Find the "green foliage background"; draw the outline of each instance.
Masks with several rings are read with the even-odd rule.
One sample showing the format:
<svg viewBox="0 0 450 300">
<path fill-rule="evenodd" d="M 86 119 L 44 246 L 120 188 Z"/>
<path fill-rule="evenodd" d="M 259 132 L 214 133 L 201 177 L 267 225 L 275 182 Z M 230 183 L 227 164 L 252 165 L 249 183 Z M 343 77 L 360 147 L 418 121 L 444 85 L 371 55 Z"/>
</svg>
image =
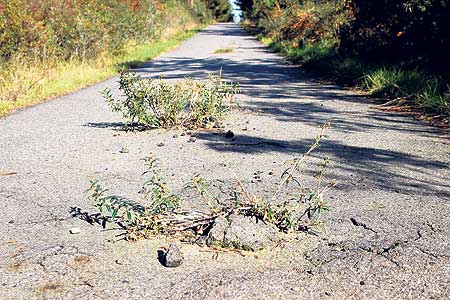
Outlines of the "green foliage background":
<svg viewBox="0 0 450 300">
<path fill-rule="evenodd" d="M 414 105 L 427 109 L 433 114 L 450 119 L 450 61 L 447 56 L 450 45 L 450 31 L 447 27 L 450 23 L 449 0 L 275 0 L 238 0 L 247 23 L 251 23 L 273 48 L 284 53 L 293 60 L 306 66 L 312 66 L 314 70 L 347 84 L 356 84 L 372 93 L 390 98 L 404 98 Z"/>
<path fill-rule="evenodd" d="M 210 14 L 200 1 L 194 1 L 192 9 L 187 2 L 182 0 L 161 1 L 157 0 L 19 0 L 13 1 L 5 0 L 0 0 L 0 63 L 4 64 L 9 62 L 16 55 L 28 60 L 43 61 L 51 59 L 65 60 L 94 58 L 104 53 L 119 54 L 129 42 L 141 43 L 154 40 L 162 36 L 167 28 L 189 22 L 188 18 L 202 18 L 202 21 L 208 21 Z M 173 6 L 181 7 L 176 10 L 181 13 L 176 16 L 168 15 L 168 12 L 174 12 Z M 183 11 L 191 11 L 191 16 L 183 15 Z"/>
<path fill-rule="evenodd" d="M 117 72 L 117 67 L 135 65 L 147 60 L 176 45 L 193 34 L 194 30 L 215 20 L 224 21 L 229 20 L 231 11 L 227 0 L 13 0 L 0 0 L 0 117 L 18 108 L 38 103 L 50 97 L 56 96 L 108 77 Z"/>
</svg>

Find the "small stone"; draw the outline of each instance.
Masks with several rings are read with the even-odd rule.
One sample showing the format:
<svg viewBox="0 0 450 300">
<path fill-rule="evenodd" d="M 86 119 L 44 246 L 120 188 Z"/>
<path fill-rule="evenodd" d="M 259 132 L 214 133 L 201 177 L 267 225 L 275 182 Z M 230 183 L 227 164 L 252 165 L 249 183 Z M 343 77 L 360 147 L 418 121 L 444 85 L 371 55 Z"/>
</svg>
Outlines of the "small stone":
<svg viewBox="0 0 450 300">
<path fill-rule="evenodd" d="M 164 266 L 169 267 L 176 267 L 180 266 L 183 260 L 183 257 L 179 249 L 175 243 L 169 244 L 169 248 L 166 252 L 164 256 Z"/>
<path fill-rule="evenodd" d="M 10 220 L 9 222 L 8 220 L 8 224 L 14 224 L 15 221 L 14 220 Z"/>
<path fill-rule="evenodd" d="M 173 138 L 178 138 L 180 136 L 177 134 L 175 134 L 174 133 Z"/>
<path fill-rule="evenodd" d="M 165 144 L 161 142 L 162 143 L 158 143 L 157 146 L 159 147 L 163 147 Z"/>
<path fill-rule="evenodd" d="M 194 142 L 196 141 L 196 137 L 192 136 L 191 136 L 188 141 L 189 142 L 193 143 Z"/>
<path fill-rule="evenodd" d="M 179 135 L 181 136 L 185 136 L 186 134 L 187 133 L 183 132 Z"/>
<path fill-rule="evenodd" d="M 129 153 L 129 150 L 127 148 L 123 147 L 122 147 L 119 152 L 122 153 Z"/>
<path fill-rule="evenodd" d="M 299 292 L 301 290 L 297 287 L 292 287 L 291 290 L 295 292 Z"/>
<path fill-rule="evenodd" d="M 70 234 L 77 234 L 81 233 L 81 232 L 80 228 L 75 227 L 70 229 L 69 230 Z"/>
<path fill-rule="evenodd" d="M 233 138 L 234 137 L 234 133 L 230 130 L 228 130 L 225 135 L 225 138 Z"/>
</svg>

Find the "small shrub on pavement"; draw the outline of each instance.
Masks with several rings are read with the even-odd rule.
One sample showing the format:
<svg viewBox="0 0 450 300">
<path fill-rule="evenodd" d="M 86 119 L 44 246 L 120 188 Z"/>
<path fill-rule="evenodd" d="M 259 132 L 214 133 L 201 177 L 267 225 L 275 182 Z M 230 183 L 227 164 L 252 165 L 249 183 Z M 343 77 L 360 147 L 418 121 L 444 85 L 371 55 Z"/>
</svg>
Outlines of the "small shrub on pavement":
<svg viewBox="0 0 450 300">
<path fill-rule="evenodd" d="M 207 204 L 206 210 L 184 210 L 180 208 L 180 200 L 168 190 L 166 181 L 159 173 L 156 164 L 156 160 L 151 157 L 144 160 L 149 170 L 143 174 L 150 177 L 144 184 L 141 190 L 144 191 L 144 198 L 141 204 L 118 196 L 110 196 L 106 195 L 107 190 L 102 188 L 97 181 L 91 182 L 91 186 L 86 192 L 90 201 L 94 202 L 101 213 L 105 212 L 112 219 L 118 219 L 127 232 L 126 239 L 133 240 L 163 234 L 168 235 L 201 236 L 211 228 L 218 217 L 227 217 L 233 214 L 251 216 L 274 225 L 281 231 L 308 231 L 321 224 L 320 220 L 321 214 L 330 209 L 324 198 L 325 194 L 334 186 L 335 182 L 324 183 L 324 174 L 330 162 L 329 158 L 325 158 L 321 166 L 314 175 L 316 184 L 312 187 L 305 187 L 298 176 L 302 169 L 304 162 L 319 145 L 329 126 L 325 125 L 310 148 L 305 154 L 297 156 L 289 162 L 289 166 L 283 174 L 276 190 L 270 198 L 251 194 L 238 179 L 236 188 L 231 199 L 224 200 L 212 198 L 208 190 L 208 185 L 206 180 L 197 175 L 190 185 L 196 189 L 200 196 L 200 200 Z M 282 194 L 282 190 L 293 183 L 295 187 Z"/>
<path fill-rule="evenodd" d="M 206 81 L 198 81 L 190 78 L 171 84 L 162 77 L 158 79 L 143 79 L 137 74 L 120 71 L 119 89 L 124 93 L 122 98 L 114 98 L 110 90 L 106 88 L 103 92 L 104 97 L 113 111 L 120 112 L 127 121 L 151 128 L 169 128 L 174 126 L 195 127 L 202 127 L 219 120 L 230 107 L 233 100 L 233 96 L 239 92 L 238 84 L 224 82 L 220 75 L 210 75 Z"/>
</svg>

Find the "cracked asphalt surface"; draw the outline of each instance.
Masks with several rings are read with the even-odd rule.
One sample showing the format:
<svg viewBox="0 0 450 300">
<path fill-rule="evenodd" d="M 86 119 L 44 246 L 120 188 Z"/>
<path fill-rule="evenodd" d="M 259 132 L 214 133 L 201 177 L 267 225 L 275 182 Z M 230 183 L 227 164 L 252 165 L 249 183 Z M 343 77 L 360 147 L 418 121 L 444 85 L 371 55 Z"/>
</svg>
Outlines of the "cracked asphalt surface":
<svg viewBox="0 0 450 300">
<path fill-rule="evenodd" d="M 202 78 L 222 68 L 223 78 L 241 82 L 240 108 L 231 112 L 224 121 L 225 129 L 235 132 L 234 141 L 208 131 L 195 132 L 195 143 L 180 130 L 168 131 L 126 132 L 121 130 L 121 117 L 108 109 L 99 92 L 107 86 L 117 93 L 117 77 L 40 105 L 25 109 L 0 120 L 0 299 L 334 299 L 449 299 L 450 292 L 450 182 L 448 133 L 403 114 L 378 110 L 376 101 L 354 92 L 312 80 L 300 68 L 290 65 L 234 24 L 217 24 L 208 27 L 176 49 L 140 67 L 137 71 L 144 76 L 156 76 L 163 72 L 171 80 L 187 76 Z M 330 155 L 335 165 L 329 176 L 338 180 L 338 184 L 330 195 L 331 212 L 325 216 L 326 230 L 317 236 L 302 234 L 293 236 L 280 246 L 250 255 L 220 254 L 216 257 L 198 246 L 182 244 L 181 249 L 185 257 L 183 265 L 174 269 L 163 268 L 157 260 L 157 250 L 169 242 L 163 238 L 132 243 L 114 238 L 121 232 L 97 225 L 94 206 L 85 200 L 83 193 L 91 179 L 97 178 L 115 193 L 132 197 L 137 195 L 143 169 L 141 158 L 151 153 L 160 159 L 163 172 L 176 192 L 195 174 L 200 173 L 211 181 L 232 184 L 234 178 L 230 168 L 246 183 L 251 185 L 257 171 L 259 192 L 269 191 L 283 169 L 282 162 L 306 150 L 322 124 L 327 121 L 333 124 L 328 137 L 314 155 L 313 164 L 322 155 Z M 214 54 L 215 49 L 231 47 L 235 50 L 224 54 Z M 81 234 L 70 235 L 69 228 L 80 227 Z"/>
</svg>

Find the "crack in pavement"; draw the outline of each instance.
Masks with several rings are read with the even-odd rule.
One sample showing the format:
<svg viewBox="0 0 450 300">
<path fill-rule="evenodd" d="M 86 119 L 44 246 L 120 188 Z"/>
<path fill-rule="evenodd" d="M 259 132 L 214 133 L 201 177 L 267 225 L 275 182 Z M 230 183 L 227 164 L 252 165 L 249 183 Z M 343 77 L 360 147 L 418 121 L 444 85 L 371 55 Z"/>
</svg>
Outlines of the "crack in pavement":
<svg viewBox="0 0 450 300">
<path fill-rule="evenodd" d="M 351 217 L 350 220 L 352 223 L 354 225 L 358 227 L 362 227 L 367 230 L 371 231 L 376 234 L 378 234 L 378 232 L 369 227 L 364 223 L 357 221 L 355 218 Z"/>
</svg>

